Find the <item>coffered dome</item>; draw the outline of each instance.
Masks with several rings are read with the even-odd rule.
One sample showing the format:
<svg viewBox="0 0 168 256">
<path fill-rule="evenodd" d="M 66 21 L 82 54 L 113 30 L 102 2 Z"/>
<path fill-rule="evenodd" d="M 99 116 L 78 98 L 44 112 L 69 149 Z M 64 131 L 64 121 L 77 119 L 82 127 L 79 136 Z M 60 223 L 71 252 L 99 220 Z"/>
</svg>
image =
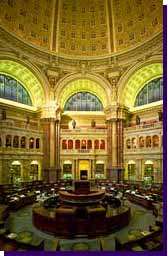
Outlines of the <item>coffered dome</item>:
<svg viewBox="0 0 168 256">
<path fill-rule="evenodd" d="M 1 26 L 6 30 L 21 39 L 27 43 L 51 52 L 60 56 L 76 57 L 79 56 L 104 56 L 121 52 L 126 51 L 139 45 L 149 40 L 162 31 L 162 0 L 72 0 L 29 0 L 25 1 L 21 0 L 1 0 L 0 13 Z"/>
</svg>

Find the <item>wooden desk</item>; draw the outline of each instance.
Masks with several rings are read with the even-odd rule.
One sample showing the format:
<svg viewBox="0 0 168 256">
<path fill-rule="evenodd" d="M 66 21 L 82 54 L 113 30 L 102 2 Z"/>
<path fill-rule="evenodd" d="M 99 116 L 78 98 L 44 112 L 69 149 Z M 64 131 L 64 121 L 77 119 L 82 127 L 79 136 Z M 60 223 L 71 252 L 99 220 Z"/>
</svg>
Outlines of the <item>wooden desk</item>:
<svg viewBox="0 0 168 256">
<path fill-rule="evenodd" d="M 116 250 L 120 250 L 123 251 L 128 250 L 128 251 L 137 246 L 139 246 L 144 249 L 151 250 L 157 250 L 161 248 L 162 246 L 163 241 L 162 240 L 162 232 L 161 230 L 157 230 L 159 231 L 146 232 L 146 234 L 142 232 L 141 231 L 141 236 L 138 237 L 130 240 L 129 241 L 128 237 L 123 238 L 116 237 Z M 158 236 L 160 239 L 160 241 L 158 241 Z M 150 243 L 150 246 L 148 248 L 148 244 Z M 154 241 L 154 243 L 152 243 L 150 242 Z M 155 242 L 156 239 L 156 244 Z M 151 245 L 153 244 L 153 246 Z"/>
<path fill-rule="evenodd" d="M 44 248 L 44 239 L 38 236 L 31 232 L 27 231 L 23 231 L 18 233 L 13 234 L 13 236 L 10 236 L 10 234 L 6 236 L 7 241 L 12 241 L 16 242 L 18 248 L 20 247 L 24 249 L 33 250 L 39 250 Z"/>
<path fill-rule="evenodd" d="M 145 197 L 134 194 L 133 194 L 128 193 L 124 195 L 128 198 L 127 199 L 136 204 L 143 206 L 145 208 L 149 209 L 153 209 L 153 201 L 145 198 Z"/>
</svg>

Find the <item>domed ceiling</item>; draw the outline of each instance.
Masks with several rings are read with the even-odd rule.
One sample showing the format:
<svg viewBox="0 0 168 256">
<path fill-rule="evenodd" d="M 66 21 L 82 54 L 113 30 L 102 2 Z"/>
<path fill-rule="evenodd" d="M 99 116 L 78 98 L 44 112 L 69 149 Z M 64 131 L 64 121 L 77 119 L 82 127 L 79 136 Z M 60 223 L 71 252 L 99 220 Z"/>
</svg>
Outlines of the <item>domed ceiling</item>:
<svg viewBox="0 0 168 256">
<path fill-rule="evenodd" d="M 8 31 L 11 32 L 21 39 L 31 44 L 61 55 L 72 56 L 103 56 L 114 53 L 122 52 L 132 48 L 150 39 L 162 31 L 162 0 L 73 0 L 1 0 L 0 13 L 1 26 Z"/>
</svg>

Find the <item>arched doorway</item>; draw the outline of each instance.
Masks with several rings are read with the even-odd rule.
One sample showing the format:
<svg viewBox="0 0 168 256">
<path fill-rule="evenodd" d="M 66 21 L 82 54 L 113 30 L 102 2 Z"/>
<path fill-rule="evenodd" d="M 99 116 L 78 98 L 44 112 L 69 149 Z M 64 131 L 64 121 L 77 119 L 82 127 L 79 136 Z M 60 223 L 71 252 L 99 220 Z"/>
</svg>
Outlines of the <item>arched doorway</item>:
<svg viewBox="0 0 168 256">
<path fill-rule="evenodd" d="M 131 181 L 135 181 L 136 179 L 136 165 L 135 161 L 131 160 L 129 160 L 128 165 L 128 180 Z"/>
<path fill-rule="evenodd" d="M 73 178 L 72 171 L 72 161 L 70 160 L 65 160 L 63 163 L 63 179 L 72 179 Z"/>
<path fill-rule="evenodd" d="M 88 179 L 89 165 L 89 160 L 79 160 L 79 174 L 80 180 L 87 180 Z"/>
<path fill-rule="evenodd" d="M 95 179 L 104 179 L 105 177 L 104 169 L 106 168 L 104 168 L 105 164 L 104 161 L 98 160 L 96 162 L 95 175 Z"/>
<path fill-rule="evenodd" d="M 35 180 L 39 180 L 40 178 L 40 173 L 39 162 L 35 160 L 33 160 L 30 165 L 30 177 L 29 175 L 31 181 Z"/>
<path fill-rule="evenodd" d="M 152 184 L 154 179 L 153 174 L 153 161 L 149 160 L 148 160 L 144 163 L 144 184 L 146 185 L 150 185 Z"/>
<path fill-rule="evenodd" d="M 12 184 L 16 184 L 16 185 L 20 183 L 22 179 L 22 167 L 21 163 L 17 160 L 15 161 L 13 161 L 11 165 L 10 172 L 10 180 Z"/>
</svg>

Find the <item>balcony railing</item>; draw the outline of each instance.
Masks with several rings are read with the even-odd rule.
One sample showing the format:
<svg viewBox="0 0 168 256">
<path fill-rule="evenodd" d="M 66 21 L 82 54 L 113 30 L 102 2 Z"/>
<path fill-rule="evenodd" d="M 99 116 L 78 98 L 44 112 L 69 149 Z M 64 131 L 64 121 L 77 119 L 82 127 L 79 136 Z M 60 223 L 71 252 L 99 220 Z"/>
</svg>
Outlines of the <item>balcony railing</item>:
<svg viewBox="0 0 168 256">
<path fill-rule="evenodd" d="M 162 147 L 144 147 L 140 148 L 132 148 L 128 149 L 126 148 L 124 152 L 125 153 L 129 153 L 127 154 L 132 153 L 136 153 L 134 154 L 139 153 L 162 153 Z"/>
<path fill-rule="evenodd" d="M 13 153 L 11 154 L 15 153 L 19 154 L 17 153 L 31 153 L 35 154 L 33 153 L 43 154 L 42 150 L 40 149 L 34 149 L 36 148 L 32 149 L 22 148 L 6 147 L 0 147 L 0 153 L 6 153 L 4 154 L 9 153 Z"/>
<path fill-rule="evenodd" d="M 29 130 L 42 131 L 42 129 L 38 124 L 34 123 L 30 123 L 22 122 L 14 120 L 0 120 L 0 128 L 17 128 Z"/>
<path fill-rule="evenodd" d="M 130 127 L 124 128 L 124 131 L 133 131 L 143 129 L 141 130 L 148 129 L 154 128 L 152 129 L 157 128 L 162 128 L 163 126 L 163 122 L 155 122 L 157 123 L 153 123 L 143 124 L 137 125 Z"/>
<path fill-rule="evenodd" d="M 105 150 L 101 149 L 97 150 L 98 149 L 73 149 L 69 150 L 61 150 L 61 154 L 107 154 L 106 150 L 104 149 Z"/>
<path fill-rule="evenodd" d="M 107 132 L 107 128 L 76 128 L 74 129 L 61 129 L 61 133 L 64 134 L 65 132 L 65 134 L 69 133 L 73 134 L 80 133 L 101 133 L 106 134 Z"/>
</svg>

